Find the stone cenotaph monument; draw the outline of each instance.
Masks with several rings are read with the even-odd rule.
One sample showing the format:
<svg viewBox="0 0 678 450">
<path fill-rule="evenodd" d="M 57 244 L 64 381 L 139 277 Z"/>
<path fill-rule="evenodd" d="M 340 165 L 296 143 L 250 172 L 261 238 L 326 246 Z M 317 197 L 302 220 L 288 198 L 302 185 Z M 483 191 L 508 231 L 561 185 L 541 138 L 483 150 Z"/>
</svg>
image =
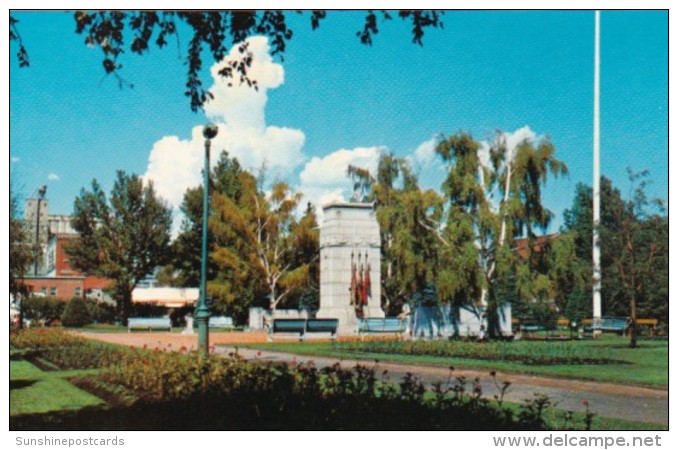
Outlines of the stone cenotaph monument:
<svg viewBox="0 0 678 450">
<path fill-rule="evenodd" d="M 320 235 L 320 308 L 316 314 L 316 318 L 334 318 L 339 320 L 338 335 L 358 334 L 358 318 L 383 318 L 385 314 L 380 305 L 381 298 L 380 231 L 373 204 L 357 203 L 334 203 L 323 207 L 324 215 Z"/>
</svg>

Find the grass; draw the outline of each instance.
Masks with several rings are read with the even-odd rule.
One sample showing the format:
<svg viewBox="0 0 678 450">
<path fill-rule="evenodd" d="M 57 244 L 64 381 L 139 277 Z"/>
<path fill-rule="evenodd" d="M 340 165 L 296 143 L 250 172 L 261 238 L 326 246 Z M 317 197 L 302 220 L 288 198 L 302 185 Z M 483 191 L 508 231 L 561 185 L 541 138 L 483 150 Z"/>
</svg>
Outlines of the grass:
<svg viewBox="0 0 678 450">
<path fill-rule="evenodd" d="M 668 430 L 668 426 L 654 423 L 632 421 L 616 418 L 612 418 L 595 415 L 592 420 L 592 431 L 604 430 L 615 431 L 626 430 L 643 431 Z M 551 429 L 561 428 L 563 424 L 568 422 L 566 416 L 569 412 L 553 406 L 547 410 L 544 415 L 546 422 Z M 579 412 L 572 412 L 568 423 L 580 424 L 584 423 L 585 417 L 585 413 Z M 512 409 L 517 412 L 521 406 L 518 403 L 508 402 L 504 402 L 504 406 Z"/>
<path fill-rule="evenodd" d="M 474 358 L 403 354 L 371 350 L 378 347 L 369 342 L 341 343 L 283 343 L 249 344 L 250 347 L 293 353 L 331 357 L 379 360 L 421 365 L 437 365 L 510 372 L 618 383 L 666 389 L 668 385 L 668 341 L 640 341 L 638 349 L 627 348 L 627 339 L 615 336 L 605 336 L 596 340 L 561 342 L 531 342 L 523 341 L 503 344 L 513 347 L 515 352 L 546 352 L 551 344 L 567 345 L 577 347 L 579 351 L 588 351 L 593 355 L 604 354 L 606 358 L 625 362 L 621 364 L 573 364 L 527 365 L 517 361 L 491 360 Z M 461 344 L 467 346 L 483 346 L 483 343 L 466 342 Z"/>
<path fill-rule="evenodd" d="M 89 374 L 97 371 L 84 370 L 44 372 L 26 360 L 10 360 L 10 416 L 29 414 L 78 410 L 85 407 L 100 406 L 106 404 L 97 397 L 77 388 L 70 383 L 67 378 Z"/>
</svg>

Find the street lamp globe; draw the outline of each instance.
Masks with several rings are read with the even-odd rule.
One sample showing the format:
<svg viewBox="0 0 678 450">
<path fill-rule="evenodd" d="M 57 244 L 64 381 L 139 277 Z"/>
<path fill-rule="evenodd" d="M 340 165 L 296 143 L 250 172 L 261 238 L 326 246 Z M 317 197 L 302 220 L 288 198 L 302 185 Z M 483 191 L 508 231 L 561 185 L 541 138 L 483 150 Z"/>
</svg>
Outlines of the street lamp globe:
<svg viewBox="0 0 678 450">
<path fill-rule="evenodd" d="M 218 128 L 216 125 L 212 124 L 208 124 L 204 126 L 203 131 L 203 136 L 207 139 L 213 139 L 218 133 Z"/>
</svg>

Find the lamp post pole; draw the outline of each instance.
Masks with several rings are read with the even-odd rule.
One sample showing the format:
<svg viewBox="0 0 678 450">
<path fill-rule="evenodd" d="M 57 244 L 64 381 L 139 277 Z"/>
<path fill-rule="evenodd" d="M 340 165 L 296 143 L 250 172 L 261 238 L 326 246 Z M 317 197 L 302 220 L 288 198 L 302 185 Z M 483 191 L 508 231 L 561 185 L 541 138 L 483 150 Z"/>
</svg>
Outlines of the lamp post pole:
<svg viewBox="0 0 678 450">
<path fill-rule="evenodd" d="M 36 232 L 35 236 L 34 257 L 34 271 L 33 275 L 36 276 L 38 275 L 39 260 L 40 250 L 40 216 L 41 202 L 44 198 L 46 194 L 47 186 L 43 185 L 38 192 L 37 206 L 36 217 Z"/>
<path fill-rule="evenodd" d="M 601 251 L 599 230 L 600 224 L 600 12 L 595 10 L 594 64 L 594 112 L 593 149 L 593 224 L 592 251 L 593 273 L 592 281 L 593 297 L 593 321 L 592 325 L 594 338 L 600 335 L 601 317 L 602 313 L 601 302 L 601 265 L 600 260 Z"/>
<path fill-rule="evenodd" d="M 208 259 L 207 246 L 207 236 L 209 212 L 209 185 L 210 163 L 210 152 L 211 140 L 217 135 L 218 127 L 212 124 L 208 124 L 203 129 L 203 135 L 205 139 L 204 175 L 203 188 L 203 208 L 202 231 L 201 273 L 201 278 L 199 298 L 195 318 L 198 329 L 198 350 L 206 357 L 209 353 L 209 333 L 208 326 L 210 314 L 207 298 L 206 283 L 207 257 Z"/>
</svg>

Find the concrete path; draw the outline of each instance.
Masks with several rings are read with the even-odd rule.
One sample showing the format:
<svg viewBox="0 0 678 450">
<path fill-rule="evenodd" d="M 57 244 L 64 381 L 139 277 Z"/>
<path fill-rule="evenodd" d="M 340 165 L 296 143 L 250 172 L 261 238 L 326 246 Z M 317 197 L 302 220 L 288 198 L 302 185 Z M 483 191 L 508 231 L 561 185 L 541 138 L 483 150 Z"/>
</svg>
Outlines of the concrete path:
<svg viewBox="0 0 678 450">
<path fill-rule="evenodd" d="M 520 402 L 533 397 L 534 393 L 544 394 L 557 403 L 559 409 L 581 412 L 585 411 L 583 401 L 588 401 L 590 410 L 600 416 L 668 425 L 668 391 L 662 390 L 616 384 L 496 372 L 497 383 L 502 384 L 505 380 L 512 383 L 503 399 L 513 402 Z M 375 362 L 364 360 L 342 359 L 294 354 L 255 349 L 237 348 L 238 355 L 250 360 L 295 363 L 313 361 L 318 368 L 329 366 L 339 362 L 342 367 L 349 368 L 359 364 L 374 367 Z M 377 366 L 378 371 L 388 370 L 391 381 L 397 382 L 410 372 L 429 386 L 436 381 L 447 382 L 451 372 L 444 367 L 410 365 L 406 364 L 379 362 Z M 498 393 L 498 388 L 488 372 L 471 370 L 455 369 L 453 376 L 464 376 L 470 380 L 479 377 L 484 396 L 491 398 Z M 227 354 L 235 351 L 235 347 L 217 346 L 217 354 Z"/>
</svg>

